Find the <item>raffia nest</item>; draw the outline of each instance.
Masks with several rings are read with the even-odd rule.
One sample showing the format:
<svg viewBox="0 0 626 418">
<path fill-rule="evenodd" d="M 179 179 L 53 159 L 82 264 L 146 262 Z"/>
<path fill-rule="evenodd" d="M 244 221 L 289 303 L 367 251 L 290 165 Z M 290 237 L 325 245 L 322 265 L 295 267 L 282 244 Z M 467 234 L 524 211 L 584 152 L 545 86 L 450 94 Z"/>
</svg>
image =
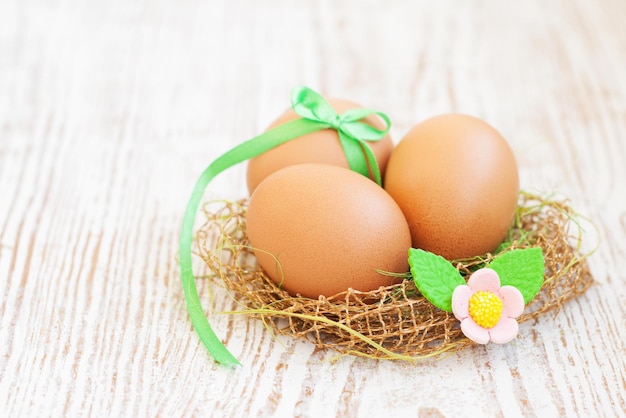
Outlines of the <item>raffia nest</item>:
<svg viewBox="0 0 626 418">
<path fill-rule="evenodd" d="M 232 313 L 245 313 L 261 319 L 275 334 L 286 335 L 309 340 L 319 348 L 330 348 L 341 355 L 348 354 L 379 358 L 411 360 L 430 357 L 449 350 L 458 350 L 475 344 L 462 334 L 458 322 L 452 314 L 439 310 L 420 294 L 409 276 L 400 284 L 381 288 L 370 292 L 346 291 L 331 297 L 321 297 L 317 300 L 292 296 L 277 286 L 258 266 L 245 232 L 247 200 L 235 202 L 218 201 L 205 204 L 203 208 L 207 221 L 198 231 L 198 252 L 208 267 L 214 280 L 230 290 L 245 308 Z M 551 310 L 559 310 L 564 302 L 585 292 L 593 281 L 585 256 L 580 250 L 582 232 L 573 209 L 565 202 L 551 200 L 521 192 L 516 218 L 502 251 L 533 246 L 542 246 L 545 259 L 545 274 L 543 288 L 526 307 L 523 315 L 518 318 L 519 323 L 535 319 Z M 488 254 L 468 260 L 458 260 L 453 263 L 464 276 L 490 262 L 494 255 Z M 570 232 L 572 224 L 576 232 Z"/>
</svg>

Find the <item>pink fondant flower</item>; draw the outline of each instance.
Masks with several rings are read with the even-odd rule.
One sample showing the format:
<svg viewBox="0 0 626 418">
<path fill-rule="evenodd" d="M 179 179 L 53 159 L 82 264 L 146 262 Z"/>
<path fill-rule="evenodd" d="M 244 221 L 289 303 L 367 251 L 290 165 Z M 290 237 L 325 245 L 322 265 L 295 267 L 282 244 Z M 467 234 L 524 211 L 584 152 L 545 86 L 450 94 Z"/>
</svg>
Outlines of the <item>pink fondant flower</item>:
<svg viewBox="0 0 626 418">
<path fill-rule="evenodd" d="M 512 286 L 501 286 L 499 277 L 496 271 L 488 268 L 482 268 L 473 273 L 470 277 L 466 285 L 457 286 L 453 292 L 452 299 L 452 309 L 455 316 L 461 323 L 461 329 L 465 336 L 480 344 L 485 344 L 491 341 L 498 344 L 507 343 L 516 337 L 519 327 L 516 318 L 522 314 L 524 307 L 524 298 L 520 291 Z"/>
</svg>

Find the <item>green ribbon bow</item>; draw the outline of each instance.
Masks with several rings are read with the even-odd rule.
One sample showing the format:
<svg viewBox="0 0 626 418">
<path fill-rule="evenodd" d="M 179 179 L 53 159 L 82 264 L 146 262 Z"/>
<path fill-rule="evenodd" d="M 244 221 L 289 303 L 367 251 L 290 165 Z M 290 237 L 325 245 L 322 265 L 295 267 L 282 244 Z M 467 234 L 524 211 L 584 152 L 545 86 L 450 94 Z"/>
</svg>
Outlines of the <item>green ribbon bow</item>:
<svg viewBox="0 0 626 418">
<path fill-rule="evenodd" d="M 376 182 L 382 184 L 380 171 L 374 155 L 366 141 L 377 141 L 383 138 L 388 132 L 391 124 L 389 118 L 383 113 L 367 109 L 351 109 L 339 116 L 323 97 L 307 87 L 298 87 L 293 90 L 291 99 L 293 110 L 302 117 L 274 128 L 239 145 L 220 156 L 205 169 L 197 181 L 187 205 L 182 224 L 179 246 L 180 267 L 182 284 L 188 310 L 192 324 L 201 340 L 217 363 L 231 366 L 238 365 L 238 361 L 226 348 L 214 333 L 205 315 L 201 305 L 192 269 L 192 246 L 195 218 L 205 190 L 210 181 L 223 171 L 237 164 L 259 155 L 281 144 L 309 133 L 329 128 L 337 130 L 340 143 L 345 154 L 350 169 L 366 176 L 371 172 Z M 373 114 L 378 116 L 386 123 L 386 128 L 381 131 L 359 120 Z"/>
<path fill-rule="evenodd" d="M 390 120 L 385 114 L 368 109 L 360 108 L 349 110 L 339 116 L 334 110 L 320 95 L 305 87 L 293 89 L 292 98 L 292 109 L 306 120 L 319 123 L 322 128 L 332 128 L 337 130 L 340 142 L 349 165 L 350 169 L 368 177 L 370 167 L 375 181 L 382 186 L 381 174 L 373 152 L 365 141 L 377 141 L 383 138 L 387 133 L 391 124 Z M 383 132 L 360 121 L 371 114 L 377 115 L 383 119 L 387 127 Z"/>
</svg>

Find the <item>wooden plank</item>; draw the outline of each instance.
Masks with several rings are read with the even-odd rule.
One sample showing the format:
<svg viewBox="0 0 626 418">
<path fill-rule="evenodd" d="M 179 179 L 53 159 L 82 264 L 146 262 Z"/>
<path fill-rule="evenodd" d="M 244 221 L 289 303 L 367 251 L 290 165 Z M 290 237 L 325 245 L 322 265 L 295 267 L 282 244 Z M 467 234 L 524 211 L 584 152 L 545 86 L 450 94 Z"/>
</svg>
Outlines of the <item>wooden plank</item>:
<svg viewBox="0 0 626 418">
<path fill-rule="evenodd" d="M 0 402 L 7 416 L 371 416 L 622 416 L 626 408 L 625 320 L 626 222 L 626 76 L 626 5 L 619 0 L 539 2 L 316 1 L 169 1 L 47 2 L 27 0 L 0 3 L 0 377 Z M 598 228 L 585 223 L 585 249 L 600 245 L 589 261 L 597 282 L 585 295 L 565 305 L 559 313 L 522 325 L 519 338 L 506 346 L 478 347 L 415 364 L 346 357 L 330 362 L 334 354 L 286 337 L 275 339 L 259 321 L 242 316 L 211 314 L 211 323 L 243 365 L 233 370 L 214 365 L 192 330 L 185 308 L 176 259 L 178 234 L 186 200 L 197 175 L 213 159 L 231 147 L 261 132 L 287 107 L 291 87 L 301 84 L 384 111 L 392 117 L 395 142 L 418 121 L 443 112 L 466 112 L 485 119 L 500 130 L 515 150 L 524 189 L 563 195 Z M 206 197 L 245 197 L 245 165 L 222 174 L 211 186 Z M 217 313 L 238 308 L 231 295 L 203 280 L 198 282 L 205 307 Z"/>
</svg>

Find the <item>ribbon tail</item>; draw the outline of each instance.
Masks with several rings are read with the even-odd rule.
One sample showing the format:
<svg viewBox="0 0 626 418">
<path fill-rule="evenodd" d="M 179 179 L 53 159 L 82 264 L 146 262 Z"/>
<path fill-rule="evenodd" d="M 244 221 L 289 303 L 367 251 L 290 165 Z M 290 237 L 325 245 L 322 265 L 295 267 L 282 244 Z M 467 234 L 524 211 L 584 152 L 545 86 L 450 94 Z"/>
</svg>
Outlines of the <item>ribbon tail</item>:
<svg viewBox="0 0 626 418">
<path fill-rule="evenodd" d="M 382 178 L 378 164 L 374 154 L 369 145 L 364 141 L 359 141 L 362 149 L 365 155 L 374 180 L 378 185 L 382 187 Z"/>
<path fill-rule="evenodd" d="M 192 268 L 192 247 L 194 226 L 197 212 L 203 197 L 204 192 L 209 183 L 220 173 L 229 168 L 299 136 L 326 128 L 328 124 L 302 119 L 298 119 L 279 126 L 247 141 L 234 148 L 217 158 L 206 168 L 197 181 L 187 205 L 183 219 L 179 244 L 180 271 L 183 290 L 189 315 L 194 329 L 213 358 L 220 364 L 231 366 L 240 365 L 239 361 L 232 355 L 215 334 L 204 313 L 199 297 Z"/>
<path fill-rule="evenodd" d="M 341 145 L 350 169 L 363 175 L 369 178 L 369 172 L 366 159 L 363 154 L 359 141 L 349 137 L 340 130 L 338 131 L 339 139 Z"/>
<path fill-rule="evenodd" d="M 340 130 L 339 133 L 339 139 L 349 166 L 351 170 L 359 173 L 369 178 L 370 172 L 379 186 L 382 186 L 382 181 L 379 167 L 373 152 L 367 143 L 358 139 L 349 137 Z"/>
<path fill-rule="evenodd" d="M 217 337 L 205 316 L 199 297 L 192 269 L 192 256 L 191 251 L 196 213 L 202 199 L 204 188 L 217 174 L 210 165 L 198 180 L 187 206 L 183 220 L 179 246 L 179 255 L 182 285 L 189 315 L 194 329 L 207 349 L 216 362 L 230 366 L 240 365 L 239 361 L 230 353 Z"/>
</svg>

